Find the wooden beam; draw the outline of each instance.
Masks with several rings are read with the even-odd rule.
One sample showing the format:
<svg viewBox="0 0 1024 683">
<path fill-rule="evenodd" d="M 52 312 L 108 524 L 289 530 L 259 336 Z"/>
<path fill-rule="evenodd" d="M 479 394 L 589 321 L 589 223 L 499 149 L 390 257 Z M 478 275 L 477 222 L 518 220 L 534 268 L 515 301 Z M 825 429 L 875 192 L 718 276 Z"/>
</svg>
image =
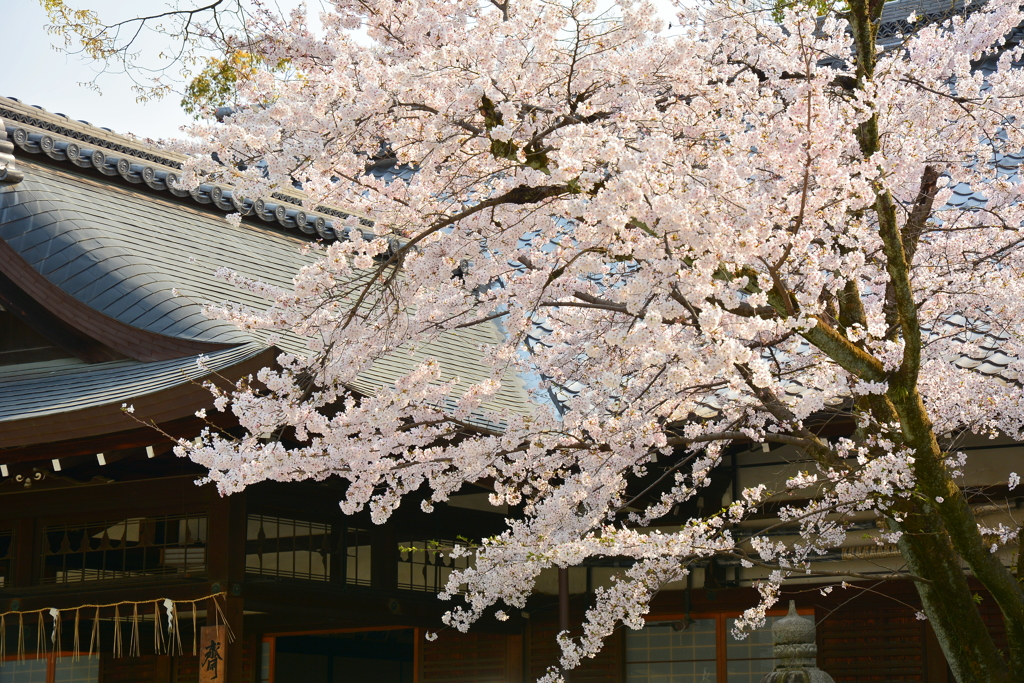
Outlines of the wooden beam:
<svg viewBox="0 0 1024 683">
<path fill-rule="evenodd" d="M 164 451 L 173 447 L 173 443 L 150 427 L 141 426 L 135 423 L 134 427 L 114 433 L 99 436 L 79 438 L 0 449 L 0 462 L 8 463 L 27 462 L 46 460 L 58 455 L 62 458 L 93 454 L 97 451 L 112 451 L 146 447 L 152 445 L 163 446 Z M 197 435 L 205 425 L 203 421 L 193 415 L 175 420 L 171 420 L 160 424 L 160 428 L 171 436 L 177 438 L 186 438 Z M 238 422 L 232 417 L 215 414 L 210 416 L 218 427 L 225 429 L 235 426 Z"/>
<path fill-rule="evenodd" d="M 395 535 L 395 531 L 392 525 L 385 525 L 374 528 L 371 534 L 371 586 L 378 591 L 393 591 L 397 588 L 398 569 L 397 564 L 399 555 L 398 548 L 398 540 Z"/>
<path fill-rule="evenodd" d="M 206 510 L 217 495 L 214 485 L 196 487 L 194 475 L 112 483 L 38 491 L 29 489 L 0 496 L 0 519 L 8 520 L 44 517 L 50 522 L 71 522 L 89 518 L 114 520 L 131 516 L 169 514 Z"/>
<path fill-rule="evenodd" d="M 11 600 L 19 600 L 19 610 L 28 611 L 50 608 L 69 609 L 88 604 L 110 604 L 121 601 L 151 601 L 167 598 L 177 601 L 188 601 L 212 594 L 211 585 L 204 581 L 178 581 L 142 585 L 132 582 L 102 582 L 102 586 L 90 585 L 95 582 L 82 582 L 75 585 L 75 591 L 69 592 L 67 585 L 40 587 L 33 587 L 27 590 L 5 589 L 0 600 L 0 612 L 11 608 Z"/>
<path fill-rule="evenodd" d="M 301 631 L 314 631 L 366 626 L 417 626 L 435 630 L 443 627 L 440 617 L 454 604 L 439 600 L 434 593 L 405 591 L 377 591 L 363 587 L 337 587 L 330 583 L 311 581 L 248 581 L 243 588 L 246 610 L 260 613 L 247 616 L 247 626 L 265 634 Z M 474 626 L 474 630 L 490 633 L 520 633 L 524 621 L 515 613 L 506 623 L 487 618 Z"/>
</svg>

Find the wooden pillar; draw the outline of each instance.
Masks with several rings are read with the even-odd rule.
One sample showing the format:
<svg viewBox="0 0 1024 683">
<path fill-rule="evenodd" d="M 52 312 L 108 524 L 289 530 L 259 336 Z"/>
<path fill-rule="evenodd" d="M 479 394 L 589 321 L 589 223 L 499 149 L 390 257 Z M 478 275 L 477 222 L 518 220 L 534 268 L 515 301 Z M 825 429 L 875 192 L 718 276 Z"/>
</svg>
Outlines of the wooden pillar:
<svg viewBox="0 0 1024 683">
<path fill-rule="evenodd" d="M 234 635 L 234 640 L 227 648 L 224 663 L 227 675 L 223 683 L 250 683 L 243 669 L 243 642 L 246 637 L 243 621 L 244 600 L 243 589 L 245 570 L 245 552 L 247 529 L 246 501 L 244 492 L 225 497 L 217 496 L 214 491 L 210 506 L 207 545 L 207 564 L 211 585 L 217 584 L 228 595 L 218 600 L 224 617 Z M 206 625 L 213 625 L 217 621 L 215 601 L 209 600 L 207 607 Z"/>
<path fill-rule="evenodd" d="M 414 630 L 414 643 L 413 666 L 413 683 L 422 683 L 423 679 L 423 643 L 425 639 L 425 630 L 417 626 Z"/>
<path fill-rule="evenodd" d="M 559 631 L 565 631 L 569 630 L 569 570 L 565 567 L 558 567 L 558 574 L 559 604 Z"/>
<path fill-rule="evenodd" d="M 506 675 L 505 679 L 506 683 L 524 683 L 523 658 L 523 635 L 516 634 L 506 636 Z"/>
</svg>

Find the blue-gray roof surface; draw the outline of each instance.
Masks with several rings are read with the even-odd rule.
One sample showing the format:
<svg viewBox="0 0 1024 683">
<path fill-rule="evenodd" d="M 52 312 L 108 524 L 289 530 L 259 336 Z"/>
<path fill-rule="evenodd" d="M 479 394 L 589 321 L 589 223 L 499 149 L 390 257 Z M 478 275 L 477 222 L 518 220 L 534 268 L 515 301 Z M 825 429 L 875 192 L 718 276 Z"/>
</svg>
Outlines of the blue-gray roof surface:
<svg viewBox="0 0 1024 683">
<path fill-rule="evenodd" d="M 147 363 L 131 360 L 92 364 L 41 363 L 31 370 L 18 372 L 8 376 L 0 372 L 0 423 L 63 413 L 103 405 L 119 404 L 205 377 L 212 371 L 221 371 L 257 355 L 267 348 L 261 344 L 251 343 L 204 356 L 206 369 L 198 367 L 199 356 Z"/>
<path fill-rule="evenodd" d="M 193 301 L 222 301 L 227 295 L 257 305 L 260 300 L 213 279 L 212 274 L 218 265 L 228 266 L 247 276 L 285 284 L 308 259 L 298 254 L 304 240 L 251 226 L 232 227 L 222 217 L 74 174 L 22 162 L 18 165 L 27 175 L 21 183 L 0 188 L 0 237 L 51 282 L 89 306 L 126 324 L 169 336 L 200 341 L 243 344 L 253 339 L 226 322 L 207 319 Z M 173 294 L 176 287 L 184 297 Z"/>
<path fill-rule="evenodd" d="M 230 300 L 256 307 L 267 305 L 260 297 L 212 277 L 217 267 L 225 266 L 247 277 L 290 290 L 295 272 L 316 258 L 299 252 L 308 239 L 248 222 L 233 226 L 217 213 L 84 176 L 72 169 L 66 171 L 20 158 L 18 167 L 26 176 L 19 184 L 0 186 L 0 236 L 46 279 L 87 305 L 126 324 L 168 336 L 206 342 L 244 344 L 267 339 L 264 331 L 241 331 L 229 323 L 208 319 L 202 312 L 202 303 Z M 444 378 L 460 377 L 466 385 L 488 377 L 480 346 L 500 339 L 495 325 L 486 324 L 451 333 L 414 354 L 401 350 L 376 362 L 352 387 L 369 395 L 393 382 L 429 356 L 442 363 Z M 507 372 L 500 394 L 487 405 L 487 409 L 527 412 L 531 406 L 520 379 Z M 284 334 L 279 346 L 292 353 L 306 352 L 304 340 Z"/>
</svg>

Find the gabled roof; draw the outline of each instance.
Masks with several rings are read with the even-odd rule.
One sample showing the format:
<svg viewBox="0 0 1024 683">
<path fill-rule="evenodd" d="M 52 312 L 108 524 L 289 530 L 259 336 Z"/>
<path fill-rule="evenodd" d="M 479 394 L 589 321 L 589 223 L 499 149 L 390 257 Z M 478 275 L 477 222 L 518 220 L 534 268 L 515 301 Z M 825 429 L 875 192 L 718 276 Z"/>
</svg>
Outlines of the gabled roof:
<svg viewBox="0 0 1024 683">
<path fill-rule="evenodd" d="M 0 128 L 15 140 L 14 176 L 0 183 L 0 295 L 7 308 L 48 336 L 92 364 L 59 370 L 75 378 L 71 395 L 55 376 L 2 382 L 6 369 L 0 367 L 0 394 L 30 392 L 31 402 L 0 404 L 0 448 L 12 444 L 8 437 L 16 422 L 95 408 L 131 403 L 131 392 L 162 391 L 192 383 L 185 370 L 202 354 L 233 365 L 254 358 L 255 349 L 266 349 L 266 332 L 240 329 L 202 314 L 202 304 L 228 300 L 265 307 L 265 301 L 212 276 L 222 266 L 277 287 L 290 288 L 295 272 L 316 258 L 299 250 L 328 227 L 326 215 L 305 214 L 305 231 L 292 229 L 298 207 L 288 203 L 281 219 L 256 221 L 252 216 L 235 227 L 224 220 L 224 213 L 236 211 L 227 188 L 209 188 L 190 194 L 167 188 L 167 179 L 181 159 L 91 126 L 0 98 L 0 117 L 18 116 Z M 500 340 L 498 327 L 487 324 L 450 333 L 414 354 L 400 351 L 377 361 L 352 387 L 368 395 L 391 383 L 429 356 L 439 359 L 447 379 L 458 375 L 467 385 L 490 376 L 480 347 Z M 528 413 L 532 406 L 520 380 L 508 372 L 501 392 L 486 408 Z M 284 334 L 278 345 L 287 352 L 304 353 L 304 340 Z M 103 156 L 103 167 L 82 160 L 95 158 Z"/>
</svg>

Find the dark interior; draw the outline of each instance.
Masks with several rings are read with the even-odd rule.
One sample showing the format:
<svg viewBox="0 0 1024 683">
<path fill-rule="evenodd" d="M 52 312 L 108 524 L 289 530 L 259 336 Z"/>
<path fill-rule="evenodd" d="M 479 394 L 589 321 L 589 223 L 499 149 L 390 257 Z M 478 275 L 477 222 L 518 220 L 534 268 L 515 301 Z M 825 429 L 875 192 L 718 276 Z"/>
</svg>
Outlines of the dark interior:
<svg viewBox="0 0 1024 683">
<path fill-rule="evenodd" d="M 276 643 L 275 683 L 412 683 L 414 667 L 414 633 L 412 629 L 278 637 Z"/>
</svg>

